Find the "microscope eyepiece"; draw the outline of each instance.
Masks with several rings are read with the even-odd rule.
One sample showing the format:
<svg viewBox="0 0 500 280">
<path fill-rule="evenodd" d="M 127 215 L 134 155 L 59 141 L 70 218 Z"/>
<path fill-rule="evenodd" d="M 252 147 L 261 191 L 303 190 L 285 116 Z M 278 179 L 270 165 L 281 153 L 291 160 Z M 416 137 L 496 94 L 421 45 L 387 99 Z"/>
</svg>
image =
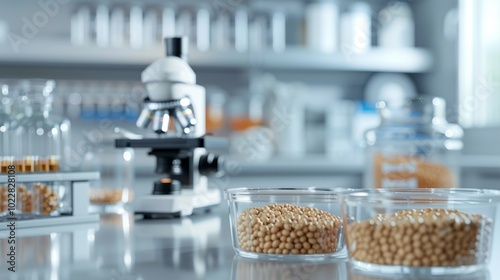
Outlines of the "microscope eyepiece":
<svg viewBox="0 0 500 280">
<path fill-rule="evenodd" d="M 189 42 L 187 37 L 185 36 L 181 36 L 183 37 L 168 37 L 164 38 L 165 45 L 166 51 L 166 56 L 175 56 L 187 61 Z"/>
</svg>

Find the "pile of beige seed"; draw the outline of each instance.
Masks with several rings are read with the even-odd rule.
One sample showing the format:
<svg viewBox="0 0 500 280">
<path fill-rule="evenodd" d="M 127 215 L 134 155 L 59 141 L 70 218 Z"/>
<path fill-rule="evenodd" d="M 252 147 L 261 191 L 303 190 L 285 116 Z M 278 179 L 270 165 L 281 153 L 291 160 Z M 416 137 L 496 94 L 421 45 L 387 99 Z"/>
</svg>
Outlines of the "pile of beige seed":
<svg viewBox="0 0 500 280">
<path fill-rule="evenodd" d="M 436 209 L 427 208 L 420 210 L 402 210 L 392 214 L 380 214 L 373 217 L 369 220 L 349 224 L 346 228 L 346 240 L 350 255 L 354 260 L 383 265 L 399 265 L 419 267 L 424 266 L 454 266 L 478 264 L 484 262 L 486 256 L 482 252 L 487 249 L 480 246 L 480 235 L 484 234 L 487 241 L 491 236 L 491 220 L 487 219 L 480 215 L 468 214 L 456 210 Z"/>
<path fill-rule="evenodd" d="M 0 187 L 0 213 L 7 211 L 8 207 L 8 189 L 7 185 L 3 185 L 1 186 Z"/>
<path fill-rule="evenodd" d="M 43 215 L 49 215 L 58 209 L 59 200 L 58 199 L 58 195 L 56 189 L 51 188 L 51 186 L 41 183 L 37 183 L 34 185 L 35 195 L 35 199 L 37 200 L 39 208 L 39 213 Z"/>
<path fill-rule="evenodd" d="M 114 188 L 108 188 L 98 189 L 94 188 L 90 190 L 90 202 L 93 204 L 115 204 L 124 201 L 123 193 L 124 189 L 118 188 L 112 189 Z M 132 193 L 131 189 L 128 193 Z M 128 202 L 130 201 L 125 201 Z"/>
<path fill-rule="evenodd" d="M 50 186 L 42 183 L 34 183 L 33 188 L 30 186 L 20 185 L 16 186 L 16 209 L 25 214 L 36 214 L 49 215 L 53 213 L 57 210 L 59 201 L 57 191 Z M 0 212 L 8 211 L 8 190 L 7 186 L 0 186 Z"/>
<path fill-rule="evenodd" d="M 312 207 L 304 207 L 288 204 L 273 204 L 267 206 L 250 208 L 242 212 L 237 220 L 237 225 L 238 245 L 241 250 L 251 252 L 271 254 L 319 254 L 332 253 L 337 251 L 340 236 L 342 228 L 340 218 L 329 213 Z"/>
<path fill-rule="evenodd" d="M 18 209 L 19 209 L 24 213 L 32 213 L 34 210 L 34 196 L 33 191 L 28 189 L 23 185 L 17 187 L 18 196 L 17 205 Z"/>
</svg>

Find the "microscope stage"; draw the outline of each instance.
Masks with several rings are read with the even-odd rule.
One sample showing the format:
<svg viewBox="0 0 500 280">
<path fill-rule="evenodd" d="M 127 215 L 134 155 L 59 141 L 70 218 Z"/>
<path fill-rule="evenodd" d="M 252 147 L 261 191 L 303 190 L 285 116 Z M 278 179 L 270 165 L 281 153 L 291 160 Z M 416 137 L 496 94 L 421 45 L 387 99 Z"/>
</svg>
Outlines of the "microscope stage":
<svg viewBox="0 0 500 280">
<path fill-rule="evenodd" d="M 115 139 L 115 146 L 119 148 L 148 148 L 160 150 L 161 149 L 165 149 L 169 150 L 172 149 L 176 150 L 187 149 L 191 149 L 195 148 L 202 147 L 209 149 L 220 149 L 224 150 L 228 148 L 228 143 L 227 139 L 219 137 L 209 136 L 197 138 L 184 138 L 180 137 L 174 138 L 156 138 L 134 139 Z"/>
<path fill-rule="evenodd" d="M 182 190 L 180 194 L 172 195 L 147 195 L 139 198 L 135 207 L 135 213 L 145 215 L 145 217 L 151 217 L 156 216 L 160 217 L 175 216 L 188 216 L 198 211 L 207 209 L 218 205 L 221 201 L 221 195 L 219 190 L 215 189 L 208 189 L 206 192 L 195 193 L 191 190 Z"/>
</svg>

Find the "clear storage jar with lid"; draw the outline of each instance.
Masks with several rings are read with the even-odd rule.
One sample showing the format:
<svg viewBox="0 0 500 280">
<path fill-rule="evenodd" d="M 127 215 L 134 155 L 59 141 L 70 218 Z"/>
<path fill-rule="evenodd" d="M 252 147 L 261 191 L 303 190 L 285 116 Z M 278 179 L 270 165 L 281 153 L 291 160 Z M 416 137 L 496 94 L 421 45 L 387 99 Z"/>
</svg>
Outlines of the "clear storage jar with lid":
<svg viewBox="0 0 500 280">
<path fill-rule="evenodd" d="M 61 117 L 51 115 L 53 97 L 52 92 L 55 86 L 55 82 L 51 80 L 24 80 L 19 82 L 19 92 L 20 100 L 24 106 L 24 114 L 16 130 L 16 137 L 20 147 L 19 157 L 16 161 L 18 172 L 56 172 L 60 170 L 60 164 L 62 149 L 62 142 Z"/>
<path fill-rule="evenodd" d="M 460 126 L 448 123 L 446 119 L 446 105 L 444 100 L 440 98 L 422 97 L 396 102 L 381 101 L 376 104 L 382 121 L 379 126 L 366 132 L 366 160 L 365 187 L 386 188 L 451 188 L 459 186 L 459 157 L 463 144 L 462 139 L 463 131 Z"/>
</svg>

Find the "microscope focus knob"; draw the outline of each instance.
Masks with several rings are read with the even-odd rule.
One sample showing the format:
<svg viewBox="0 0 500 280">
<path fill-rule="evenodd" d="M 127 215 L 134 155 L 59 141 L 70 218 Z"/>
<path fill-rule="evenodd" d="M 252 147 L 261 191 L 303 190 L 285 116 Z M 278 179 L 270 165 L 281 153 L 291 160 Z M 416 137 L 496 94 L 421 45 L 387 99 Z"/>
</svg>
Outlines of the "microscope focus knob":
<svg viewBox="0 0 500 280">
<path fill-rule="evenodd" d="M 221 166 L 223 161 L 223 158 L 212 153 L 208 153 L 208 154 L 201 156 L 199 162 L 199 171 L 202 175 L 209 176 L 220 175 L 220 174 L 222 170 Z"/>
<path fill-rule="evenodd" d="M 181 183 L 177 180 L 173 180 L 169 178 L 164 178 L 154 183 L 153 195 L 168 195 L 179 194 L 181 191 Z"/>
</svg>

